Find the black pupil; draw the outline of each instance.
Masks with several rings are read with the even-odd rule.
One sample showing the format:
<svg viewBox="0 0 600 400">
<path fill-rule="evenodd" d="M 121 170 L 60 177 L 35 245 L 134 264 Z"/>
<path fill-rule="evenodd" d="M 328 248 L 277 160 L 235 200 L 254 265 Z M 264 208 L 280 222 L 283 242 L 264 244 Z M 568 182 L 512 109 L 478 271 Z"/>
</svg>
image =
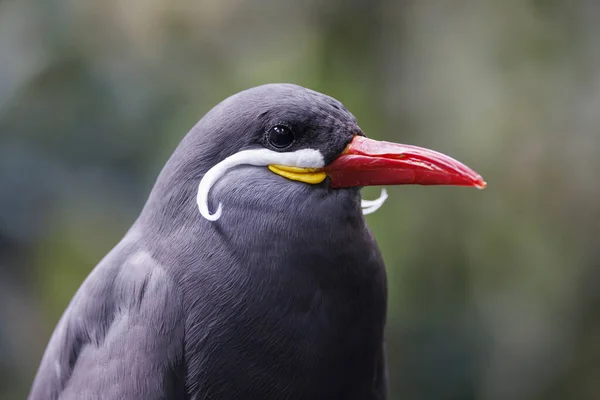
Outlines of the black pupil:
<svg viewBox="0 0 600 400">
<path fill-rule="evenodd" d="M 268 136 L 270 144 L 277 148 L 283 148 L 289 146 L 294 140 L 294 136 L 292 132 L 288 127 L 282 125 L 278 125 L 271 128 Z"/>
</svg>

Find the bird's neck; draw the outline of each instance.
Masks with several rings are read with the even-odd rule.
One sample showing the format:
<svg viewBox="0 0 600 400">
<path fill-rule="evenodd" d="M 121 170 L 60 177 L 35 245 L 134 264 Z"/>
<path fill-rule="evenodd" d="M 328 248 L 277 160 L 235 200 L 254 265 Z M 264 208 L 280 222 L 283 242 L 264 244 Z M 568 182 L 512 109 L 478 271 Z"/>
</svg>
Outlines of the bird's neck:
<svg viewBox="0 0 600 400">
<path fill-rule="evenodd" d="M 191 251 L 190 257 L 196 257 L 198 251 L 220 245 L 231 251 L 239 252 L 240 257 L 255 258 L 257 262 L 270 254 L 286 255 L 327 254 L 334 258 L 353 246 L 360 247 L 368 233 L 360 207 L 360 195 L 357 189 L 334 190 L 323 186 L 315 187 L 307 184 L 288 181 L 266 170 L 253 167 L 231 172 L 214 186 L 209 197 L 209 208 L 213 213 L 221 202 L 224 210 L 218 221 L 209 221 L 203 218 L 196 205 L 197 180 L 162 176 L 170 182 L 156 185 L 137 223 L 146 234 L 148 246 L 154 247 L 159 243 L 168 247 L 163 252 L 173 249 Z"/>
</svg>

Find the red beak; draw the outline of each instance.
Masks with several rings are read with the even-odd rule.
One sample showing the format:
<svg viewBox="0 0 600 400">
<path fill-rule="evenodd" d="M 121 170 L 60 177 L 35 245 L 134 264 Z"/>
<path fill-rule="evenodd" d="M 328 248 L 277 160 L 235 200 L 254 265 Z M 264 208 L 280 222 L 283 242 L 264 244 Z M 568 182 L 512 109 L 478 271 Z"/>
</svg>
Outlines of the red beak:
<svg viewBox="0 0 600 400">
<path fill-rule="evenodd" d="M 434 151 L 419 147 L 369 139 L 362 136 L 355 136 L 343 153 L 328 166 L 323 169 L 331 180 L 331 187 L 336 188 L 363 186 L 412 184 L 427 185 L 443 185 L 470 186 L 482 189 L 487 187 L 481 176 L 465 165 L 443 154 Z"/>
</svg>

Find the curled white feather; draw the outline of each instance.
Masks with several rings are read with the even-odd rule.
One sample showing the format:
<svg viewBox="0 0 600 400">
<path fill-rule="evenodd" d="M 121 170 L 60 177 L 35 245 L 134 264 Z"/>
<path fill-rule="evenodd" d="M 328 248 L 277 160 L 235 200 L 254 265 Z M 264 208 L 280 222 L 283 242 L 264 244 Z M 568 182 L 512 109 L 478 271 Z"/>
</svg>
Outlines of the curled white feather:
<svg viewBox="0 0 600 400">
<path fill-rule="evenodd" d="M 380 195 L 378 199 L 372 200 L 361 200 L 361 206 L 363 213 L 363 215 L 367 215 L 372 213 L 376 211 L 381 207 L 388 197 L 387 190 L 383 188 Z"/>
<path fill-rule="evenodd" d="M 324 160 L 322 155 L 318 150 L 312 149 L 304 149 L 293 152 L 282 153 L 263 148 L 264 149 L 256 149 L 244 150 L 234 154 L 226 158 L 208 170 L 198 185 L 197 204 L 200 212 L 203 217 L 210 221 L 215 221 L 219 219 L 222 213 L 223 206 L 220 202 L 215 213 L 211 214 L 208 208 L 208 195 L 213 185 L 230 169 L 240 165 L 267 166 L 273 164 L 306 168 L 320 168 L 324 166 Z"/>
</svg>

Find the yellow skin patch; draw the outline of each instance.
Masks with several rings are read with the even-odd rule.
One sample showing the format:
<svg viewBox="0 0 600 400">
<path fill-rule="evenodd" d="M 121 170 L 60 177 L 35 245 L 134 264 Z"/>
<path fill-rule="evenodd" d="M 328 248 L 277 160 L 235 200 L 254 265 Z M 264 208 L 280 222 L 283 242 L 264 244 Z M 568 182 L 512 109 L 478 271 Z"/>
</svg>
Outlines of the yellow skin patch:
<svg viewBox="0 0 600 400">
<path fill-rule="evenodd" d="M 270 164 L 268 167 L 272 172 L 279 175 L 291 180 L 299 181 L 311 184 L 318 184 L 322 182 L 327 177 L 326 173 L 316 168 L 305 168 L 285 166 L 283 165 Z"/>
</svg>

